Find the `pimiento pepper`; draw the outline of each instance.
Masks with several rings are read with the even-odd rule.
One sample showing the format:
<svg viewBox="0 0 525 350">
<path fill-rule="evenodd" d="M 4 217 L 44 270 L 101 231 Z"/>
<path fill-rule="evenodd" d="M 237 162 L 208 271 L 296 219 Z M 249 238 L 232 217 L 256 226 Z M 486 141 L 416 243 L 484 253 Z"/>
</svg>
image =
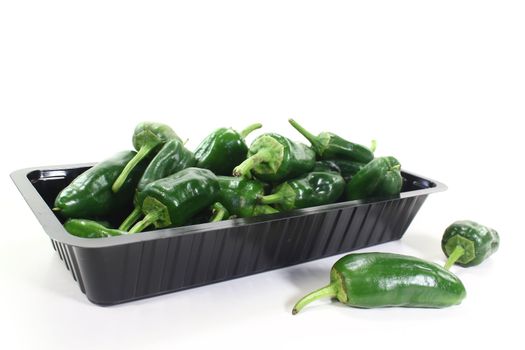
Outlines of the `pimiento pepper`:
<svg viewBox="0 0 525 350">
<path fill-rule="evenodd" d="M 404 307 L 421 307 L 440 308 L 458 304 L 465 298 L 466 294 L 464 286 L 458 277 L 439 265 L 414 257 L 397 254 L 372 252 L 374 253 L 359 253 L 346 255 L 337 261 L 333 266 L 330 273 L 330 284 L 307 295 L 295 304 L 292 313 L 297 314 L 304 306 L 321 297 L 335 297 L 342 303 L 355 307 L 368 308 L 397 306 Z"/>
<path fill-rule="evenodd" d="M 231 175 L 234 167 L 244 161 L 248 152 L 248 147 L 245 142 L 245 138 L 253 131 L 262 127 L 262 125 L 258 123 L 249 126 L 239 133 L 231 128 L 219 128 L 206 137 L 195 150 L 195 157 L 197 160 L 196 166 L 200 168 L 205 168 L 210 170 L 217 175 Z"/>
<path fill-rule="evenodd" d="M 285 182 L 276 187 L 272 194 L 264 196 L 260 198 L 260 203 L 265 204 L 276 204 L 278 209 L 283 211 L 287 211 L 295 209 L 317 206 L 336 202 L 344 192 L 345 182 L 340 174 L 333 172 L 311 172 L 299 177 Z"/>
<path fill-rule="evenodd" d="M 397 159 L 393 157 L 380 157 L 373 160 L 367 164 L 355 174 L 347 184 L 345 195 L 347 200 L 364 199 L 374 197 L 383 197 L 396 195 L 400 193 L 403 183 L 403 179 L 400 170 L 401 166 Z"/>
<path fill-rule="evenodd" d="M 317 161 L 313 171 L 331 171 L 340 173 L 343 178 L 346 182 L 350 182 L 351 178 L 366 164 L 353 161 L 342 159 L 335 159 L 333 160 L 323 160 Z"/>
<path fill-rule="evenodd" d="M 137 150 L 137 154 L 130 160 L 113 184 L 112 188 L 113 192 L 118 192 L 122 186 L 129 174 L 140 161 L 151 154 L 156 152 L 168 141 L 174 139 L 181 140 L 175 132 L 168 126 L 164 124 L 151 122 L 142 122 L 137 125 L 132 138 L 133 146 Z"/>
<path fill-rule="evenodd" d="M 185 169 L 165 178 L 157 180 L 149 184 L 138 194 L 137 203 L 145 217 L 131 228 L 129 232 L 132 233 L 140 232 L 152 224 L 157 228 L 182 226 L 188 222 L 190 218 L 197 214 L 215 202 L 219 190 L 219 186 L 215 175 L 210 170 L 191 167 Z"/>
<path fill-rule="evenodd" d="M 245 218 L 260 215 L 276 213 L 279 211 L 268 205 L 259 204 L 258 199 L 264 195 L 265 184 L 259 181 L 235 177 L 219 176 L 217 177 L 220 189 L 217 199 L 219 202 L 227 208 L 231 215 Z"/>
<path fill-rule="evenodd" d="M 139 162 L 137 166 L 129 173 L 121 189 L 118 193 L 114 193 L 111 188 L 114 182 L 126 165 L 137 153 L 133 151 L 123 151 L 108 159 L 97 164 L 77 177 L 65 188 L 59 193 L 55 200 L 53 210 L 66 217 L 73 218 L 94 218 L 107 215 L 121 208 L 131 204 L 136 186 L 146 166 L 146 162 Z"/>
<path fill-rule="evenodd" d="M 248 153 L 248 158 L 234 169 L 233 176 L 240 176 L 249 178 L 253 175 L 262 181 L 273 182 L 280 182 L 303 174 L 312 170 L 315 165 L 315 152 L 307 146 L 303 144 L 294 142 L 283 136 L 273 133 L 267 133 L 256 138 L 250 146 Z"/>
<path fill-rule="evenodd" d="M 466 220 L 454 222 L 446 229 L 442 238 L 441 245 L 443 251 L 448 258 L 444 268 L 448 269 L 455 263 L 464 267 L 468 267 L 478 265 L 498 250 L 500 239 L 498 234 L 495 230 L 472 221 Z"/>
<path fill-rule="evenodd" d="M 364 146 L 350 142 L 337 135 L 330 132 L 321 132 L 317 137 L 305 129 L 294 120 L 289 118 L 289 123 L 311 143 L 313 149 L 320 159 L 347 159 L 363 163 L 367 163 L 374 158 L 375 140 L 372 144 L 372 150 Z"/>
<path fill-rule="evenodd" d="M 115 229 L 112 229 L 100 222 L 84 219 L 68 219 L 64 224 L 64 228 L 71 234 L 79 237 L 88 238 L 101 238 L 114 236 L 118 236 L 127 234 L 127 232 Z"/>
</svg>

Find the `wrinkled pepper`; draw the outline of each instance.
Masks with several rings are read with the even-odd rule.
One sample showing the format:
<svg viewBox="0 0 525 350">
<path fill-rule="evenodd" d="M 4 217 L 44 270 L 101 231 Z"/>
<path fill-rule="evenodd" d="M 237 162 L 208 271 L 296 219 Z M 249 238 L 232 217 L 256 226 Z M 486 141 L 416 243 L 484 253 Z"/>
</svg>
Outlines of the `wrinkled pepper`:
<svg viewBox="0 0 525 350">
<path fill-rule="evenodd" d="M 310 172 L 299 177 L 285 182 L 276 187 L 272 194 L 264 196 L 260 198 L 260 203 L 265 204 L 275 204 L 279 210 L 285 211 L 322 205 L 336 202 L 344 192 L 345 182 L 340 174 L 333 172 Z"/>
<path fill-rule="evenodd" d="M 127 232 L 115 229 L 111 229 L 103 223 L 91 220 L 83 219 L 68 219 L 64 224 L 64 228 L 71 234 L 79 237 L 88 238 L 101 238 L 114 236 L 118 236 L 127 234 Z"/>
<path fill-rule="evenodd" d="M 334 171 L 340 173 L 343 178 L 346 182 L 350 182 L 351 178 L 366 164 L 353 161 L 342 159 L 334 159 L 332 160 L 325 160 L 317 161 L 313 171 Z"/>
<path fill-rule="evenodd" d="M 273 133 L 267 133 L 256 138 L 250 146 L 248 153 L 248 158 L 234 169 L 233 175 L 249 178 L 253 175 L 261 181 L 272 182 L 280 182 L 303 174 L 312 170 L 315 165 L 315 152 L 304 144 L 294 142 L 283 136 Z"/>
<path fill-rule="evenodd" d="M 197 161 L 196 166 L 200 168 L 205 168 L 210 170 L 217 175 L 231 175 L 234 168 L 236 166 L 246 159 L 248 148 L 245 142 L 245 138 L 253 131 L 262 127 L 262 125 L 258 123 L 249 126 L 240 133 L 230 128 L 219 128 L 206 137 L 195 150 L 195 157 Z"/>
<path fill-rule="evenodd" d="M 265 184 L 261 183 L 260 181 L 241 178 L 236 177 L 218 176 L 218 179 L 220 190 L 217 200 L 228 209 L 231 215 L 244 218 L 267 214 L 277 213 L 277 210 L 268 205 L 259 204 L 258 199 L 264 195 Z"/>
<path fill-rule="evenodd" d="M 463 220 L 452 223 L 445 231 L 441 242 L 442 250 L 448 258 L 444 268 L 448 269 L 455 263 L 464 267 L 468 267 L 478 265 L 489 257 L 498 250 L 500 241 L 499 235 L 496 230 L 490 228 L 469 220 Z"/>
<path fill-rule="evenodd" d="M 316 161 L 315 165 L 312 171 L 317 172 L 333 172 L 340 173 L 341 171 L 339 167 L 334 161 L 330 160 L 319 160 L 321 161 Z"/>
<path fill-rule="evenodd" d="M 55 200 L 53 210 L 68 218 L 94 218 L 107 215 L 121 208 L 131 204 L 136 186 L 143 173 L 146 166 L 146 162 L 140 162 L 130 173 L 123 184 L 120 192 L 114 194 L 111 188 L 114 182 L 126 165 L 137 153 L 133 151 L 123 151 L 110 158 L 99 163 L 84 172 L 77 177 L 65 188 L 59 193 Z"/>
<path fill-rule="evenodd" d="M 375 140 L 372 144 L 372 150 L 364 146 L 350 142 L 337 135 L 330 132 L 321 132 L 317 137 L 305 129 L 294 120 L 289 118 L 289 123 L 310 142 L 314 151 L 320 159 L 345 159 L 355 161 L 362 163 L 367 163 L 374 158 Z"/>
<path fill-rule="evenodd" d="M 132 138 L 133 146 L 137 150 L 137 154 L 128 162 L 113 184 L 112 188 L 113 192 L 118 192 L 124 183 L 129 174 L 139 162 L 148 156 L 159 151 L 162 146 L 168 141 L 174 139 L 181 140 L 175 132 L 168 125 L 152 122 L 142 122 L 137 125 Z"/>
<path fill-rule="evenodd" d="M 397 159 L 393 157 L 380 157 L 373 160 L 364 166 L 355 174 L 347 184 L 345 192 L 346 200 L 365 199 L 375 197 L 385 197 L 398 195 L 402 189 L 403 179 L 400 170 L 401 166 Z"/>
<path fill-rule="evenodd" d="M 152 224 L 157 228 L 171 227 L 175 227 L 184 225 L 194 216 L 215 202 L 219 191 L 219 186 L 215 175 L 210 170 L 191 167 L 185 169 L 165 178 L 157 180 L 149 184 L 138 194 L 137 203 L 140 207 L 144 218 L 133 226 L 129 232 L 132 233 L 140 232 Z"/>
<path fill-rule="evenodd" d="M 393 306 L 410 307 L 440 308 L 459 304 L 466 297 L 466 291 L 460 279 L 450 272 L 439 265 L 414 257 L 397 254 L 372 252 L 349 254 L 338 260 L 333 266 L 330 273 L 330 284 L 307 295 L 301 299 L 295 304 L 292 313 L 297 314 L 304 306 L 321 297 L 336 297 L 340 302 L 350 306 L 364 308 L 388 307 Z"/>
</svg>

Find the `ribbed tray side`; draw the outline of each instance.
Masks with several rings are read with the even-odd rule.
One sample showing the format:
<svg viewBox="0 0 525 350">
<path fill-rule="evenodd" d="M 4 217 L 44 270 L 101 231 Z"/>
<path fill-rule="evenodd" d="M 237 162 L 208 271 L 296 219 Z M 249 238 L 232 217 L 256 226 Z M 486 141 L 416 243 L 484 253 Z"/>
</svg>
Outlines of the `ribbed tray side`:
<svg viewBox="0 0 525 350">
<path fill-rule="evenodd" d="M 80 285 L 92 302 L 99 304 L 113 304 L 222 281 L 305 262 L 394 240 L 400 239 L 428 195 L 412 197 L 366 204 L 328 211 L 228 228 L 180 235 L 173 237 L 99 249 L 69 247 L 57 242 L 52 242 L 59 255 Z"/>
</svg>

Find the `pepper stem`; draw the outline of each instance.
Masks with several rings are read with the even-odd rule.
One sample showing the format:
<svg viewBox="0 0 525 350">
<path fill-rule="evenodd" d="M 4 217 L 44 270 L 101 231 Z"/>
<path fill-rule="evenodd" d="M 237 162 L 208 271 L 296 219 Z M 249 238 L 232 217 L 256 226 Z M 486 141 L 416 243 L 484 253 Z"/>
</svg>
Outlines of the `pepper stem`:
<svg viewBox="0 0 525 350">
<path fill-rule="evenodd" d="M 152 143 L 150 144 L 144 144 L 130 161 L 126 165 L 118 177 L 115 181 L 112 186 L 112 190 L 114 193 L 118 192 L 125 182 L 127 178 L 131 172 L 139 162 L 151 152 L 159 143 Z"/>
<path fill-rule="evenodd" d="M 329 285 L 314 291 L 308 294 L 302 298 L 295 304 L 293 308 L 292 313 L 294 315 L 301 311 L 302 308 L 308 304 L 320 298 L 327 297 L 335 297 L 337 293 L 336 286 L 335 284 L 329 284 Z"/>
<path fill-rule="evenodd" d="M 160 214 L 159 212 L 152 212 L 148 214 L 143 218 L 143 219 L 135 224 L 129 231 L 130 234 L 137 233 L 142 231 L 149 226 L 155 222 L 158 218 Z"/>
<path fill-rule="evenodd" d="M 262 149 L 256 153 L 248 158 L 236 167 L 234 168 L 233 173 L 234 176 L 241 176 L 247 178 L 251 178 L 251 170 L 259 163 L 271 161 L 272 155 L 267 149 Z"/>
<path fill-rule="evenodd" d="M 135 207 L 133 211 L 130 214 L 121 224 L 118 228 L 118 230 L 127 231 L 133 226 L 140 217 L 142 215 L 142 211 L 140 207 Z"/>
<path fill-rule="evenodd" d="M 465 253 L 465 249 L 462 246 L 458 245 L 458 247 L 457 245 L 449 256 L 448 259 L 445 264 L 444 267 L 446 270 L 449 270 L 452 265 Z"/>
<path fill-rule="evenodd" d="M 283 196 L 281 192 L 277 192 L 272 194 L 259 197 L 259 203 L 264 204 L 272 204 L 281 203 L 283 198 Z"/>
<path fill-rule="evenodd" d="M 377 146 L 377 142 L 374 138 L 371 142 L 371 144 L 370 149 L 373 154 L 376 150 Z"/>
<path fill-rule="evenodd" d="M 212 214 L 212 216 L 210 220 L 210 222 L 216 222 L 224 220 L 229 216 L 229 212 L 228 211 L 221 203 L 217 202 L 213 205 Z"/>
<path fill-rule="evenodd" d="M 247 127 L 243 130 L 240 133 L 242 139 L 244 139 L 253 131 L 262 127 L 262 124 L 258 123 L 256 123 Z"/>
<path fill-rule="evenodd" d="M 317 139 L 319 138 L 308 131 L 299 124 L 293 119 L 288 119 L 289 123 L 300 133 L 308 140 L 315 149 L 321 149 L 321 142 Z"/>
</svg>

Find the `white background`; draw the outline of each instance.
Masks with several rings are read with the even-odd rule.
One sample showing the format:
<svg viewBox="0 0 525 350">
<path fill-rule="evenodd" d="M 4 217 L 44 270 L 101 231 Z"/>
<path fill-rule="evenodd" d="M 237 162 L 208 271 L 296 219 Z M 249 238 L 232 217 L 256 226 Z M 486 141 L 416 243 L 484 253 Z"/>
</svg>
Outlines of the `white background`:
<svg viewBox="0 0 525 350">
<path fill-rule="evenodd" d="M 2 120 L 0 175 L 1 242 L 0 247 L 0 347 L 21 349 L 148 348 L 196 348 L 211 344 L 215 348 L 396 348 L 411 349 L 499 347 L 504 343 L 523 346 L 523 332 L 524 184 L 523 129 L 517 122 L 525 116 L 525 12 L 523 1 L 260 1 L 189 1 L 183 4 L 170 1 L 18 1 L 0 2 L 0 116 Z M 444 228 L 454 220 L 468 218 L 498 229 L 502 248 L 481 266 L 468 269 L 454 267 L 469 292 L 462 305 L 440 310 L 399 308 L 364 310 L 342 306 L 327 300 L 314 303 L 295 317 L 290 312 L 295 299 L 328 282 L 328 271 L 337 256 L 281 270 L 103 309 L 88 302 L 53 250 L 49 240 L 7 175 L 23 167 L 97 161 L 130 146 L 134 124 L 145 119 L 169 123 L 193 147 L 215 127 L 230 126 L 240 129 L 253 122 L 262 121 L 266 131 L 276 131 L 299 140 L 299 136 L 285 121 L 292 116 L 314 132 L 331 130 L 362 144 L 378 139 L 377 155 L 396 155 L 405 169 L 442 181 L 450 187 L 447 192 L 430 195 L 402 240 L 367 249 L 404 253 L 444 263 L 439 243 Z"/>
</svg>

